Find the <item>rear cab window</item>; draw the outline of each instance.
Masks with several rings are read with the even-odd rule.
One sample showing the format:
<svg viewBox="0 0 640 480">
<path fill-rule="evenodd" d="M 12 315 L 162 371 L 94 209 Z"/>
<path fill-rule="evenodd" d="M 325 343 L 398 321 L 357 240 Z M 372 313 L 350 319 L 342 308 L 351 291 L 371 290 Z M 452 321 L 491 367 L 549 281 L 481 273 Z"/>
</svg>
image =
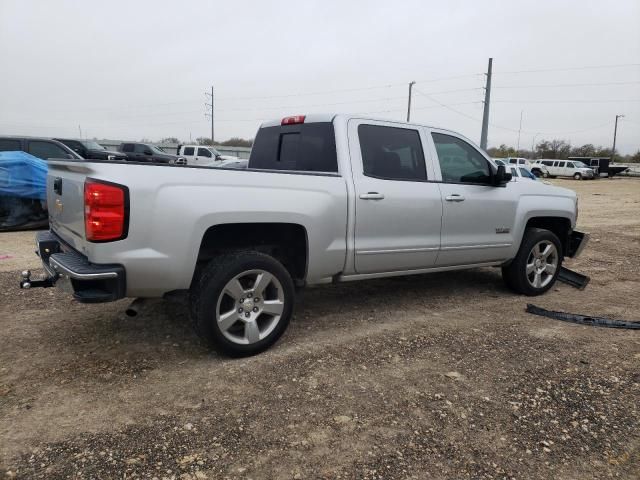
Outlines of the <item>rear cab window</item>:
<svg viewBox="0 0 640 480">
<path fill-rule="evenodd" d="M 313 122 L 298 124 L 273 126 L 261 128 L 258 132 L 251 152 L 248 167 L 258 169 L 332 173 L 338 172 L 334 127 L 331 122 Z"/>
</svg>

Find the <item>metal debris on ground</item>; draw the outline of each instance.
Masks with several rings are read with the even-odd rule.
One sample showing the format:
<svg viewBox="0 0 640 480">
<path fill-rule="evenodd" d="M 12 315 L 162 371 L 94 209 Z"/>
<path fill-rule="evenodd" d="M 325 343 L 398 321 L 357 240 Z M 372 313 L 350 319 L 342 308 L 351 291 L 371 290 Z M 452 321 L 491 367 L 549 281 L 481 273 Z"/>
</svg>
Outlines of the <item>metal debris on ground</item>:
<svg viewBox="0 0 640 480">
<path fill-rule="evenodd" d="M 640 321 L 633 321 L 615 320 L 599 317 L 568 313 L 548 310 L 531 304 L 527 304 L 526 312 L 537 315 L 559 320 L 579 324 L 611 328 L 632 329 L 640 330 Z"/>
</svg>

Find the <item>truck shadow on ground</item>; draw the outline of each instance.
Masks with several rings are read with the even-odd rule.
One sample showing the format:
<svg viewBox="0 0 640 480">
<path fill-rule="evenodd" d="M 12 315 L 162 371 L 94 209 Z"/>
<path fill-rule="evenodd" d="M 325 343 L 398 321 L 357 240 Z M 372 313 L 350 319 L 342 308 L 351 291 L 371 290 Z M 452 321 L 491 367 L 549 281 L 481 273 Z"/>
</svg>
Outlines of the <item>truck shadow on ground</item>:
<svg viewBox="0 0 640 480">
<path fill-rule="evenodd" d="M 365 316 L 367 321 L 376 322 L 402 321 L 402 315 L 393 321 L 394 314 L 412 311 L 427 316 L 430 311 L 471 305 L 479 299 L 495 299 L 512 296 L 503 284 L 498 269 L 478 269 L 472 270 L 380 279 L 309 288 L 299 292 L 290 332 L 280 344 L 289 340 L 304 342 L 305 329 L 317 332 L 347 326 L 357 317 Z M 125 350 L 162 357 L 162 362 L 171 359 L 200 357 L 210 355 L 209 348 L 194 334 L 189 317 L 187 304 L 183 301 L 153 300 L 134 318 L 124 315 L 128 302 L 88 306 L 74 305 L 73 322 L 60 322 L 54 334 L 48 338 L 61 346 L 96 351 Z"/>
</svg>

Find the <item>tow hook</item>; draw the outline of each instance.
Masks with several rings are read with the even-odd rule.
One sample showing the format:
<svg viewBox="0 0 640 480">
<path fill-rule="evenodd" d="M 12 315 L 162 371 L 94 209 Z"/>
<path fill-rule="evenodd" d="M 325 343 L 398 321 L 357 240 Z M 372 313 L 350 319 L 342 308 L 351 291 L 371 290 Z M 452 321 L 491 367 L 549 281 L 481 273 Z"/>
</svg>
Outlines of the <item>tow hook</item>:
<svg viewBox="0 0 640 480">
<path fill-rule="evenodd" d="M 20 289 L 40 288 L 44 288 L 53 287 L 55 283 L 55 278 L 51 277 L 48 277 L 43 280 L 31 280 L 31 271 L 26 270 L 21 273 L 22 277 L 20 284 Z"/>
</svg>

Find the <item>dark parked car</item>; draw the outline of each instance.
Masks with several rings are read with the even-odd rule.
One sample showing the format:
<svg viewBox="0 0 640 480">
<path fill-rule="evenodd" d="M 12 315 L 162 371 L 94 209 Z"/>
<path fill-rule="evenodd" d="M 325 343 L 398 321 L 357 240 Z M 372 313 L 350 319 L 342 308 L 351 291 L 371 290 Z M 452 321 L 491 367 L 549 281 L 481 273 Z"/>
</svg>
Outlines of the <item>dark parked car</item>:
<svg viewBox="0 0 640 480">
<path fill-rule="evenodd" d="M 129 161 L 142 162 L 165 163 L 185 164 L 186 162 L 185 158 L 166 153 L 154 145 L 142 143 L 132 143 L 122 143 L 119 148 L 120 152 L 124 153 Z"/>
<path fill-rule="evenodd" d="M 121 152 L 107 150 L 103 146 L 92 140 L 65 139 L 61 138 L 56 138 L 54 139 L 64 144 L 86 159 L 109 160 L 126 160 L 127 156 Z"/>
<path fill-rule="evenodd" d="M 82 159 L 82 157 L 65 145 L 55 140 L 45 138 L 31 137 L 5 136 L 0 136 L 0 151 L 23 151 L 44 160 L 53 159 Z"/>
</svg>

